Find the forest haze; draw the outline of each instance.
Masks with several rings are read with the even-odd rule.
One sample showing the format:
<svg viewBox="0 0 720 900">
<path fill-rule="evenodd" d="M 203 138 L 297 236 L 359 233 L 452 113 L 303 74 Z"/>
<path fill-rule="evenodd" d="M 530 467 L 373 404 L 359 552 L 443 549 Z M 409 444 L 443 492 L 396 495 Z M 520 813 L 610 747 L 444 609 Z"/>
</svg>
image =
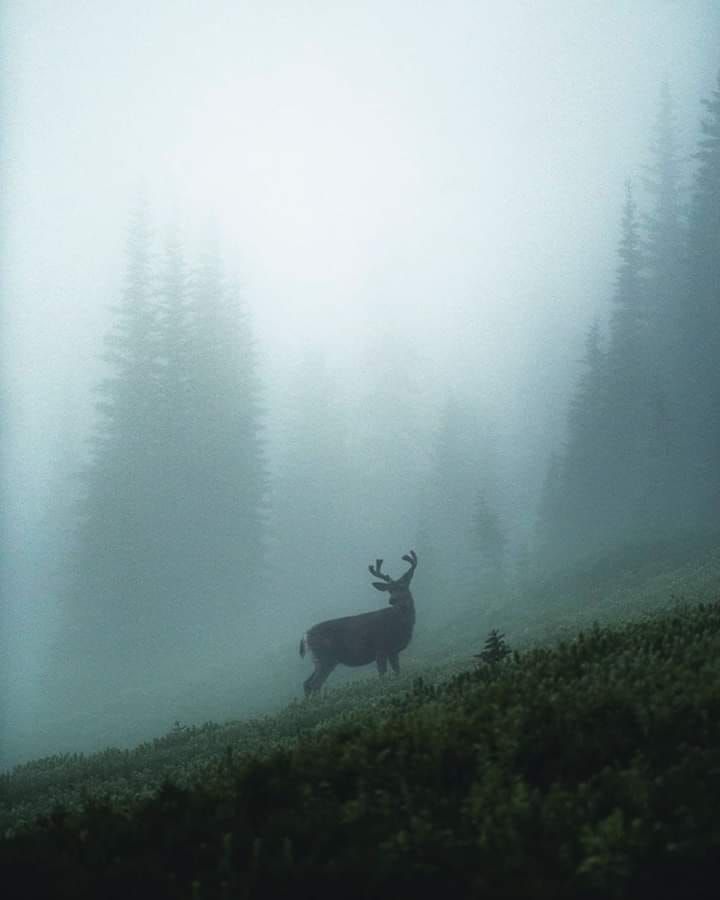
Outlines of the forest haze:
<svg viewBox="0 0 720 900">
<path fill-rule="evenodd" d="M 173 699 L 187 689 L 214 694 L 231 672 L 238 683 L 236 714 L 299 696 L 308 670 L 296 653 L 301 634 L 320 619 L 381 608 L 366 567 L 381 556 L 395 578 L 409 549 L 417 550 L 415 651 L 420 655 L 471 610 L 522 603 L 546 577 L 615 557 L 622 548 L 704 544 L 720 533 L 720 11 L 712 0 L 612 2 L 456 2 L 421 12 L 411 3 L 329 4 L 194 2 L 61 5 L 41 1 L 3 5 L 6 194 L 3 212 L 3 483 L 0 765 L 56 748 L 81 749 L 124 740 L 111 710 L 153 709 L 165 727 L 176 718 Z M 72 721 L 93 717 L 98 731 L 72 745 Z"/>
</svg>

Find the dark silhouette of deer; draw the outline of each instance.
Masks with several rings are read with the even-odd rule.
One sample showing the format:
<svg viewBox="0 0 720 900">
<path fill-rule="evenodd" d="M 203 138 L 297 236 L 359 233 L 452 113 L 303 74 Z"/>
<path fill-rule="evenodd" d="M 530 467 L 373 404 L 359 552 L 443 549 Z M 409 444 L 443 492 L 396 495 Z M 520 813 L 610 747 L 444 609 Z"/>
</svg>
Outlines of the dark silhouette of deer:
<svg viewBox="0 0 720 900">
<path fill-rule="evenodd" d="M 388 661 L 395 675 L 399 674 L 398 654 L 407 647 L 411 639 L 415 622 L 414 600 L 409 588 L 417 563 L 417 557 L 414 550 L 402 557 L 411 566 L 397 581 L 381 572 L 382 560 L 377 559 L 375 565 L 367 567 L 373 576 L 383 580 L 372 583 L 377 590 L 389 592 L 389 608 L 357 615 L 328 620 L 315 625 L 305 633 L 300 643 L 300 656 L 304 658 L 306 649 L 310 651 L 315 669 L 304 683 L 305 696 L 318 692 L 328 677 L 338 664 L 354 667 L 376 662 L 380 677 L 385 676 Z"/>
</svg>

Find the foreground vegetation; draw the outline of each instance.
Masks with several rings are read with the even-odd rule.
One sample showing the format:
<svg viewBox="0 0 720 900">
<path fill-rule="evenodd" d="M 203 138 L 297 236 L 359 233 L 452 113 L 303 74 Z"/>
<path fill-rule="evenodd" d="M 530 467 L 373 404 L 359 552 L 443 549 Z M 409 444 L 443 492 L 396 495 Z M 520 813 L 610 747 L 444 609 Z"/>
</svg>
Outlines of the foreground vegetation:
<svg viewBox="0 0 720 900">
<path fill-rule="evenodd" d="M 345 684 L 315 702 L 294 702 L 279 714 L 223 726 L 183 727 L 133 750 L 55 757 L 21 766 L 1 778 L 0 869 L 5 883 L 24 884 L 26 895 L 76 898 L 146 896 L 158 898 L 300 896 L 374 897 L 392 888 L 425 893 L 434 887 L 452 891 L 454 896 L 529 897 L 714 897 L 720 862 L 720 601 L 698 603 L 677 603 L 669 610 L 633 622 L 585 628 L 570 639 L 517 652 L 496 664 L 483 663 L 449 677 L 440 668 L 398 681 Z"/>
</svg>

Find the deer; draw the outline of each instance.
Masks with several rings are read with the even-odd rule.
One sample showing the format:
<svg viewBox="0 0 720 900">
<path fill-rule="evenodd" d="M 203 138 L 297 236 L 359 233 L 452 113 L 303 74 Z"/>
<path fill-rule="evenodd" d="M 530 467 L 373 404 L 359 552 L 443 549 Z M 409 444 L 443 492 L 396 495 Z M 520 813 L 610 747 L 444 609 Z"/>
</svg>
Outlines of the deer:
<svg viewBox="0 0 720 900">
<path fill-rule="evenodd" d="M 309 649 L 315 670 L 303 683 L 306 698 L 318 692 L 338 664 L 354 667 L 376 663 L 380 678 L 385 677 L 388 661 L 395 675 L 400 673 L 398 654 L 411 642 L 415 620 L 414 600 L 409 588 L 417 563 L 417 554 L 411 550 L 401 558 L 411 566 L 397 581 L 381 571 L 383 560 L 379 559 L 368 567 L 372 576 L 381 580 L 372 582 L 373 587 L 389 594 L 389 607 L 366 613 L 323 621 L 310 628 L 302 637 L 299 650 L 301 658 Z"/>
</svg>

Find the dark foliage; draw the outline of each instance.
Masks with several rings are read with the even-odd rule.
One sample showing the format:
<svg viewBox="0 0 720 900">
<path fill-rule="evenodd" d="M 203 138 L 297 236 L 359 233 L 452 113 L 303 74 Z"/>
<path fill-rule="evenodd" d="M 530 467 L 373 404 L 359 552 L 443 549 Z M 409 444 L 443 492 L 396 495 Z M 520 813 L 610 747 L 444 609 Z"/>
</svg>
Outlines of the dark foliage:
<svg viewBox="0 0 720 900">
<path fill-rule="evenodd" d="M 281 896 L 370 898 L 398 891 L 446 890 L 454 896 L 561 898 L 711 897 L 720 872 L 720 834 L 716 816 L 720 793 L 720 603 L 678 607 L 668 614 L 614 628 L 594 627 L 557 646 L 513 654 L 489 681 L 478 672 L 466 672 L 437 687 L 418 680 L 411 691 L 353 715 L 352 706 L 344 723 L 320 730 L 310 724 L 322 711 L 323 703 L 294 704 L 291 710 L 301 735 L 284 749 L 272 741 L 273 722 L 282 729 L 290 718 L 266 719 L 267 742 L 276 749 L 234 756 L 229 748 L 192 784 L 165 783 L 152 795 L 120 802 L 91 798 L 82 809 L 56 809 L 42 820 L 9 830 L 0 845 L 0 865 L 5 883 L 24 886 L 26 896 L 65 898 L 147 896 L 158 898 Z M 156 750 L 170 753 L 194 735 L 178 725 Z M 20 802 L 8 777 L 3 784 L 5 804 Z"/>
<path fill-rule="evenodd" d="M 505 636 L 496 629 L 492 629 L 485 642 L 484 650 L 475 656 L 482 662 L 491 665 L 497 664 L 511 654 L 511 650 L 505 640 Z"/>
</svg>

